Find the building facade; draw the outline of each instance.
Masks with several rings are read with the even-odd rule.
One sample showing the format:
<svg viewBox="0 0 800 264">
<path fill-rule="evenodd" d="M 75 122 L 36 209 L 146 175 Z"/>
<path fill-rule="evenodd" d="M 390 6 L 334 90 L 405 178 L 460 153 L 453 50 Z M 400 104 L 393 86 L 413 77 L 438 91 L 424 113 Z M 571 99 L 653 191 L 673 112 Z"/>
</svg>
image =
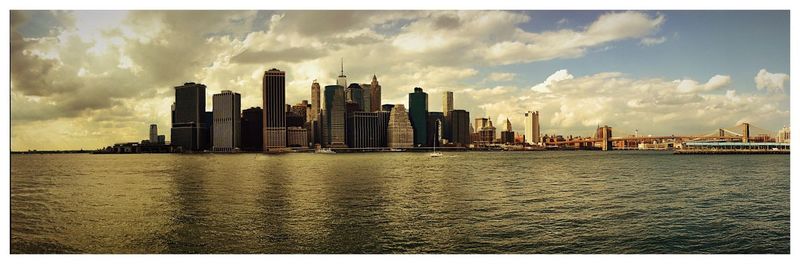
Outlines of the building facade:
<svg viewBox="0 0 800 264">
<path fill-rule="evenodd" d="M 150 127 L 149 135 L 149 139 L 150 143 L 154 143 L 154 144 L 158 142 L 158 135 L 157 128 L 157 124 L 151 124 Z"/>
<path fill-rule="evenodd" d="M 205 97 L 206 85 L 190 82 L 180 86 L 175 86 L 175 109 L 174 120 L 171 130 L 171 143 L 185 152 L 193 152 L 207 150 L 209 147 L 209 133 L 205 111 Z"/>
<path fill-rule="evenodd" d="M 355 103 L 358 107 L 358 111 L 364 111 L 364 95 L 362 87 L 357 83 L 352 83 L 347 87 L 345 91 L 346 95 L 346 101 Z"/>
<path fill-rule="evenodd" d="M 454 105 L 453 104 L 453 92 L 449 91 L 445 91 L 443 95 L 443 109 L 442 109 L 445 116 L 446 116 L 450 113 L 449 112 L 453 110 Z"/>
<path fill-rule="evenodd" d="M 779 143 L 790 143 L 790 128 L 786 126 L 783 127 L 783 128 L 779 130 L 776 136 L 776 142 Z"/>
<path fill-rule="evenodd" d="M 526 143 L 533 145 L 537 145 L 541 143 L 540 127 L 539 118 L 539 111 L 529 111 L 524 114 L 524 132 Z"/>
<path fill-rule="evenodd" d="M 241 119 L 240 115 L 241 111 L 241 95 L 228 90 L 223 90 L 221 93 L 213 95 L 212 99 L 213 111 L 213 151 L 226 152 L 238 151 L 240 146 L 241 126 Z"/>
<path fill-rule="evenodd" d="M 502 126 L 502 130 L 500 134 L 500 143 L 505 144 L 511 144 L 515 143 L 515 134 L 512 127 L 510 120 L 509 121 L 508 117 Z"/>
<path fill-rule="evenodd" d="M 308 140 L 307 129 L 300 127 L 287 127 L 287 143 L 288 147 L 299 148 L 307 148 L 309 144 L 308 145 Z"/>
<path fill-rule="evenodd" d="M 286 148 L 286 126 L 285 81 L 285 72 L 273 68 L 264 73 L 262 90 L 263 94 L 263 126 L 263 150 L 267 151 Z"/>
<path fill-rule="evenodd" d="M 263 151 L 263 110 L 259 107 L 253 107 L 242 111 L 241 119 L 240 149 L 244 151 Z"/>
<path fill-rule="evenodd" d="M 387 130 L 389 122 L 389 113 L 381 111 L 375 112 L 366 112 L 360 111 L 354 113 L 349 117 L 351 126 L 348 132 L 348 146 L 352 148 L 377 148 L 386 146 L 387 138 Z"/>
<path fill-rule="evenodd" d="M 414 146 L 423 146 L 427 145 L 428 135 L 427 131 L 428 103 L 428 97 L 421 87 L 415 87 L 413 93 L 409 93 L 409 115 L 414 134 L 414 140 L 413 142 Z"/>
<path fill-rule="evenodd" d="M 450 131 L 448 140 L 453 144 L 457 146 L 467 146 L 471 143 L 470 136 L 471 127 L 470 122 L 469 112 L 464 110 L 452 110 L 446 117 L 447 123 L 450 127 L 449 131 Z"/>
<path fill-rule="evenodd" d="M 376 75 L 373 75 L 373 77 L 370 86 L 370 106 L 369 110 L 370 112 L 381 111 L 381 86 L 378 81 Z M 385 111 L 387 110 L 382 110 Z"/>
<path fill-rule="evenodd" d="M 389 148 L 410 148 L 414 147 L 414 132 L 407 113 L 403 104 L 396 104 L 390 113 L 389 124 L 387 130 L 388 137 L 387 144 Z"/>
<path fill-rule="evenodd" d="M 323 146 L 337 148 L 346 147 L 345 140 L 345 122 L 346 108 L 344 87 L 337 85 L 330 85 L 325 86 L 324 95 L 324 100 L 322 120 L 323 130 L 322 128 Z"/>
</svg>

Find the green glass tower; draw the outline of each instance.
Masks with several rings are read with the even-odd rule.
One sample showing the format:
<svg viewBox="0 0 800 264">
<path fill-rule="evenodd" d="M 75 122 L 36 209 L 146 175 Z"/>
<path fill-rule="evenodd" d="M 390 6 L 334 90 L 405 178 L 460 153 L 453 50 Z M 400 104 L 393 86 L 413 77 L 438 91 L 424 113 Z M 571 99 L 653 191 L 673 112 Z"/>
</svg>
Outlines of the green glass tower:
<svg viewBox="0 0 800 264">
<path fill-rule="evenodd" d="M 419 87 L 415 87 L 413 93 L 409 93 L 409 117 L 414 133 L 414 146 L 426 146 L 428 139 L 427 131 L 428 103 L 428 97 L 427 93 L 423 92 L 423 89 Z"/>
</svg>

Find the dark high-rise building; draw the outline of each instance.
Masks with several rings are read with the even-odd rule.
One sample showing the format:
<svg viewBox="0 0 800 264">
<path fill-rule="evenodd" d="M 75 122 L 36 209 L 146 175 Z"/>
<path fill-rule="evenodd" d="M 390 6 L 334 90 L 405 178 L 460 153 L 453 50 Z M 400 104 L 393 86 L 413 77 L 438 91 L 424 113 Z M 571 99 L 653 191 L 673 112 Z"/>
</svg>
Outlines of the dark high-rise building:
<svg viewBox="0 0 800 264">
<path fill-rule="evenodd" d="M 371 99 L 372 101 L 371 92 L 371 85 L 369 84 L 361 84 L 361 87 L 363 91 L 363 105 L 362 107 L 364 112 L 371 112 L 370 109 L 372 108 Z"/>
<path fill-rule="evenodd" d="M 348 134 L 348 145 L 352 148 L 372 148 L 385 147 L 387 142 L 387 130 L 389 122 L 389 113 L 384 111 L 372 112 L 364 112 L 358 111 L 349 116 L 350 130 Z"/>
<path fill-rule="evenodd" d="M 324 107 L 322 119 L 322 127 L 323 145 L 327 147 L 346 147 L 345 142 L 345 119 L 346 109 L 344 87 L 337 85 L 326 85 L 324 91 Z"/>
<path fill-rule="evenodd" d="M 310 108 L 307 100 L 302 100 L 301 102 L 295 105 L 291 106 L 291 107 L 290 111 L 295 114 L 301 117 L 302 118 L 302 122 L 305 123 L 308 121 L 307 114 L 307 109 L 309 109 Z"/>
<path fill-rule="evenodd" d="M 282 149 L 287 147 L 286 140 L 287 136 L 286 131 L 285 84 L 285 72 L 273 68 L 264 73 L 262 90 L 263 94 L 263 105 L 264 117 L 263 126 L 264 124 L 263 135 L 264 151 L 268 151 L 271 149 Z"/>
<path fill-rule="evenodd" d="M 373 77 L 369 88 L 370 90 L 370 102 L 369 111 L 372 112 L 379 111 L 382 105 L 381 104 L 381 86 L 378 81 L 376 75 L 373 75 Z M 382 110 L 388 112 L 391 110 Z M 366 106 L 365 109 L 367 109 Z"/>
<path fill-rule="evenodd" d="M 450 127 L 451 138 L 448 138 L 450 142 L 458 146 L 466 146 L 471 143 L 470 138 L 470 133 L 471 128 L 470 121 L 469 112 L 464 110 L 452 110 L 446 118 L 448 123 Z"/>
<path fill-rule="evenodd" d="M 423 146 L 427 144 L 428 136 L 427 130 L 428 102 L 428 98 L 427 93 L 423 92 L 423 89 L 419 87 L 415 87 L 413 93 L 409 93 L 409 117 L 414 133 L 414 138 L 413 142 L 414 146 Z"/>
<path fill-rule="evenodd" d="M 346 101 L 356 103 L 358 107 L 358 111 L 365 111 L 364 98 L 364 91 L 360 85 L 356 83 L 351 83 L 347 88 L 345 92 L 346 92 Z"/>
<path fill-rule="evenodd" d="M 206 85 L 190 82 L 183 85 L 175 87 L 175 110 L 171 132 L 171 144 L 180 148 L 184 151 L 200 151 L 208 149 L 209 129 L 205 115 L 205 95 Z"/>
<path fill-rule="evenodd" d="M 150 127 L 149 142 L 153 144 L 156 144 L 158 141 L 158 135 L 157 128 L 157 124 L 151 124 Z"/>
<path fill-rule="evenodd" d="M 224 152 L 238 151 L 240 147 L 241 131 L 241 108 L 240 106 L 241 98 L 240 94 L 224 89 L 221 93 L 212 95 L 213 107 L 212 118 L 213 122 L 212 131 L 213 150 Z"/>
<path fill-rule="evenodd" d="M 241 122 L 241 149 L 244 151 L 263 151 L 263 110 L 259 107 L 253 107 L 242 111 Z"/>
<path fill-rule="evenodd" d="M 292 111 L 286 113 L 286 126 L 289 127 L 304 127 L 305 123 L 304 121 L 304 117 L 297 113 Z"/>
<path fill-rule="evenodd" d="M 394 106 L 394 104 L 383 104 L 381 107 L 381 111 L 391 112 L 391 111 Z"/>
<path fill-rule="evenodd" d="M 427 146 L 433 146 L 435 141 L 437 146 L 441 146 L 441 140 L 445 138 L 443 136 L 446 122 L 445 119 L 445 115 L 441 112 L 429 112 L 427 120 L 428 124 L 428 130 L 427 128 L 428 133 Z"/>
</svg>

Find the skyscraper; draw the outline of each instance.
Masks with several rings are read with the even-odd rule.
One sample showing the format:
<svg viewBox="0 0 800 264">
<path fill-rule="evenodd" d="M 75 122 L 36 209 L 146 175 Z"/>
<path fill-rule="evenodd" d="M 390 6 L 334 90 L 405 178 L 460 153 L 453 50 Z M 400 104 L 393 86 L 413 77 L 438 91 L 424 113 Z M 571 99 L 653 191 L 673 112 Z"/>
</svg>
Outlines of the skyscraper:
<svg viewBox="0 0 800 264">
<path fill-rule="evenodd" d="M 441 140 L 444 139 L 444 128 L 446 123 L 444 114 L 441 112 L 428 112 L 427 124 L 428 128 L 427 129 L 428 132 L 427 145 L 432 147 L 435 141 L 437 146 L 441 146 Z"/>
<path fill-rule="evenodd" d="M 364 99 L 364 95 L 362 87 L 357 83 L 351 83 L 347 88 L 345 92 L 346 92 L 346 97 L 347 101 L 355 102 L 358 106 L 358 111 L 365 111 Z"/>
<path fill-rule="evenodd" d="M 343 59 L 342 57 L 341 66 L 341 72 L 337 79 L 337 85 L 344 87 L 348 87 L 347 78 L 343 70 Z"/>
<path fill-rule="evenodd" d="M 514 142 L 514 137 L 515 133 L 513 131 L 511 123 L 509 119 L 507 118 L 502 127 L 501 135 L 501 139 L 500 143 L 507 144 L 513 144 Z"/>
<path fill-rule="evenodd" d="M 427 127 L 428 105 L 428 100 L 427 93 L 423 92 L 423 89 L 419 87 L 415 87 L 413 93 L 409 93 L 409 115 L 414 134 L 414 140 L 413 142 L 414 146 L 423 146 L 427 144 Z"/>
<path fill-rule="evenodd" d="M 453 92 L 449 91 L 445 91 L 443 95 L 443 113 L 446 117 L 449 113 L 449 112 L 453 110 Z"/>
<path fill-rule="evenodd" d="M 363 104 L 362 108 L 364 112 L 371 112 L 372 107 L 371 100 L 372 100 L 371 93 L 372 93 L 370 84 L 361 84 L 361 86 L 363 93 Z"/>
<path fill-rule="evenodd" d="M 205 95 L 206 85 L 190 82 L 180 86 L 175 86 L 175 116 L 171 131 L 171 144 L 180 148 L 184 151 L 201 151 L 208 148 L 207 144 L 209 133 L 205 116 Z"/>
<path fill-rule="evenodd" d="M 213 151 L 229 152 L 238 150 L 240 146 L 241 128 L 241 123 L 240 116 L 241 108 L 240 104 L 241 100 L 240 94 L 224 89 L 221 93 L 213 95 Z"/>
<path fill-rule="evenodd" d="M 150 125 L 149 140 L 151 144 L 155 144 L 158 143 L 158 139 L 157 124 L 152 124 Z"/>
<path fill-rule="evenodd" d="M 355 112 L 349 117 L 351 125 L 351 133 L 348 133 L 348 145 L 352 148 L 374 148 L 386 146 L 387 128 L 389 120 L 389 112 L 378 111 L 376 112 Z"/>
<path fill-rule="evenodd" d="M 371 112 L 380 111 L 382 106 L 381 101 L 381 87 L 377 79 L 376 75 L 373 75 L 373 77 L 370 86 L 370 106 L 369 111 Z"/>
<path fill-rule="evenodd" d="M 320 96 L 320 86 L 319 84 L 315 79 L 312 84 L 311 91 L 311 112 L 310 116 L 313 117 L 308 120 L 316 120 L 320 111 L 321 107 Z"/>
<path fill-rule="evenodd" d="M 345 142 L 345 119 L 346 109 L 344 87 L 337 85 L 326 85 L 324 91 L 323 120 L 323 145 L 327 147 L 346 147 Z"/>
<path fill-rule="evenodd" d="M 539 111 L 527 111 L 524 116 L 524 126 L 525 139 L 527 143 L 532 145 L 541 143 L 540 129 L 539 118 Z"/>
<path fill-rule="evenodd" d="M 277 150 L 286 148 L 286 115 L 285 92 L 285 72 L 274 68 L 264 72 L 262 92 L 263 92 L 264 128 L 263 131 L 264 134 L 263 139 L 264 146 L 263 151 Z"/>
<path fill-rule="evenodd" d="M 389 123 L 387 130 L 388 138 L 387 143 L 389 148 L 409 148 L 414 147 L 414 132 L 407 113 L 403 104 L 397 104 L 392 109 L 390 114 Z"/>
<path fill-rule="evenodd" d="M 466 146 L 470 144 L 470 131 L 472 127 L 470 124 L 469 112 L 464 110 L 452 110 L 446 118 L 447 122 L 450 127 L 450 136 L 449 140 L 457 146 Z"/>
<path fill-rule="evenodd" d="M 240 148 L 245 151 L 263 151 L 263 110 L 259 107 L 253 107 L 243 111 L 241 118 L 241 127 Z"/>
</svg>

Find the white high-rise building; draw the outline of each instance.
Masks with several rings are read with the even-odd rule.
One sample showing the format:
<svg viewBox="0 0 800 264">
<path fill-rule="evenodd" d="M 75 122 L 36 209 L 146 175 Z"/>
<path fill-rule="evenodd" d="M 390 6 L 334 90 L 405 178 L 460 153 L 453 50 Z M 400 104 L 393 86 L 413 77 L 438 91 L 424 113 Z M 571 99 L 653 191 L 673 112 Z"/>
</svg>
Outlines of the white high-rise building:
<svg viewBox="0 0 800 264">
<path fill-rule="evenodd" d="M 388 147 L 393 148 L 412 148 L 414 144 L 413 143 L 414 132 L 406 110 L 403 104 L 396 104 L 392 109 L 390 113 L 389 123 L 387 131 L 387 139 Z"/>
<path fill-rule="evenodd" d="M 778 131 L 776 138 L 776 142 L 779 143 L 790 143 L 790 128 L 786 126 L 783 127 L 783 128 Z"/>
<path fill-rule="evenodd" d="M 228 90 L 224 90 L 219 94 L 213 94 L 213 151 L 228 152 L 236 151 L 240 148 L 241 125 L 240 121 L 241 119 L 240 94 L 232 92 Z"/>
<path fill-rule="evenodd" d="M 539 111 L 527 111 L 524 116 L 524 129 L 525 141 L 529 144 L 535 145 L 541 142 L 540 130 L 539 115 Z"/>
</svg>

